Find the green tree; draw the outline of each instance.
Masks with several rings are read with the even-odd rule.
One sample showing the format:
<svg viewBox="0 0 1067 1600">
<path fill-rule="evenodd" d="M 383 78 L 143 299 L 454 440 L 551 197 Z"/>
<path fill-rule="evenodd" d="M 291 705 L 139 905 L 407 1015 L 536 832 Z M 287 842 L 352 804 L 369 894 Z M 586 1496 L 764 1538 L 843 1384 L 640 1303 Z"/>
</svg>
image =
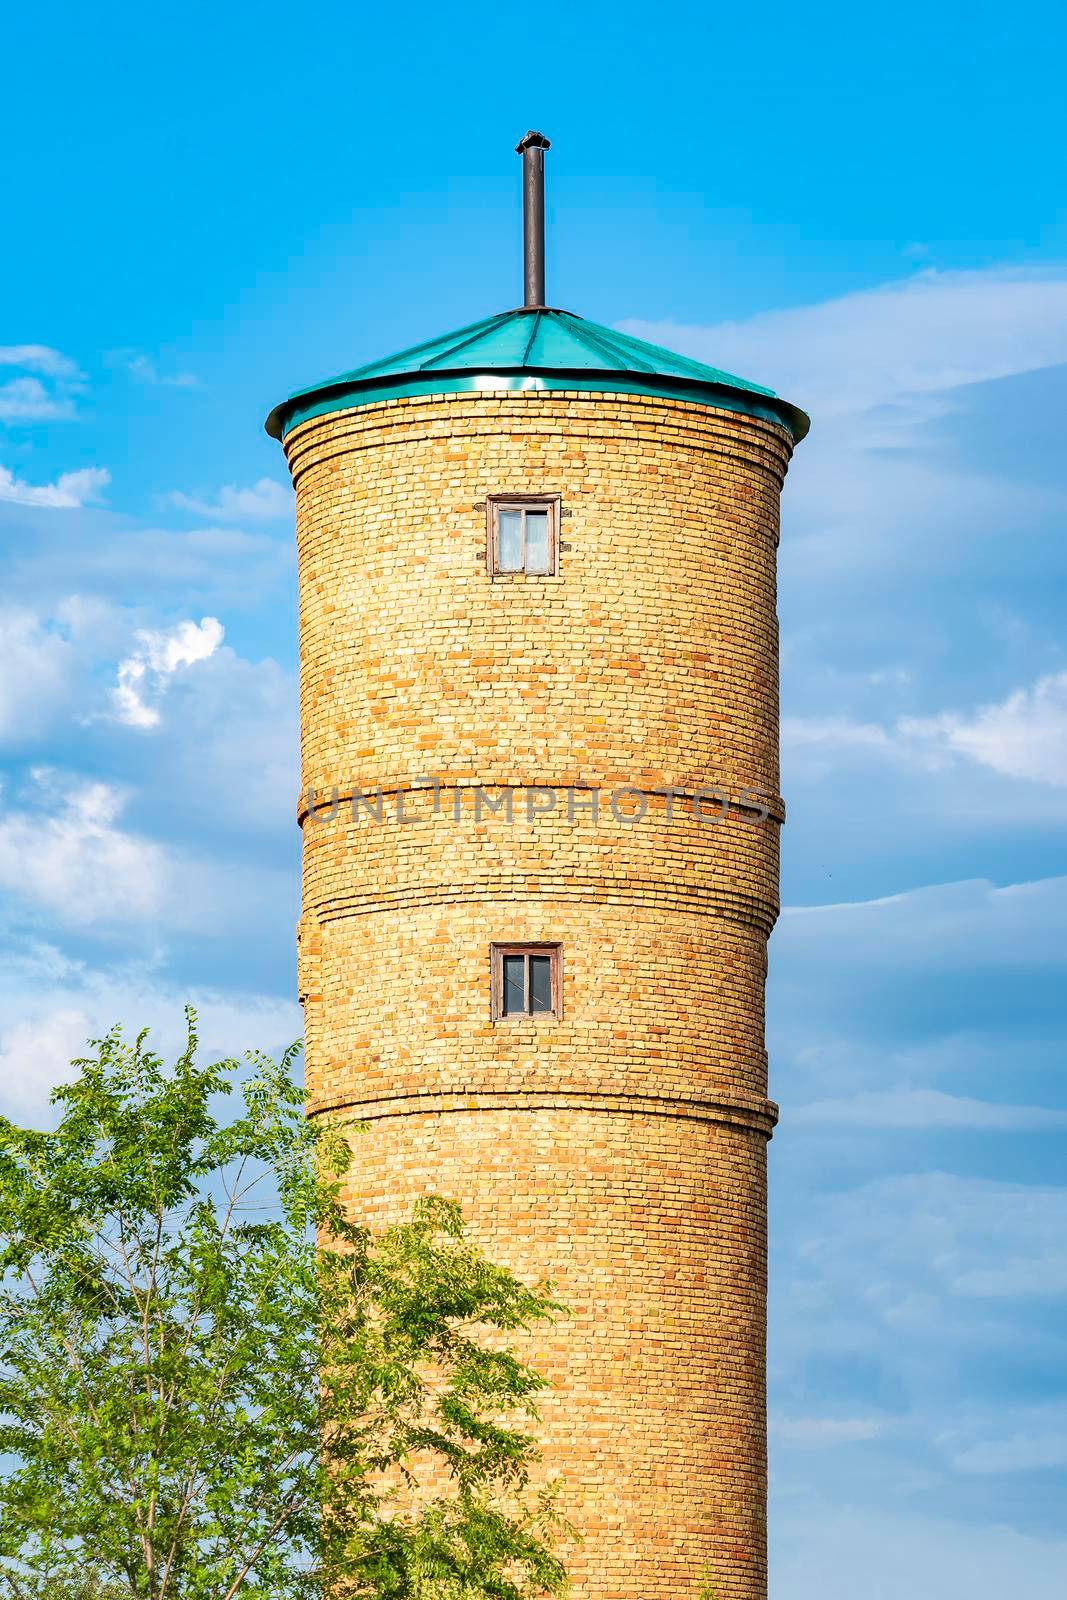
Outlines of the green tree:
<svg viewBox="0 0 1067 1600">
<path fill-rule="evenodd" d="M 145 1046 L 112 1031 L 54 1098 L 61 1111 L 56 1132 L 31 1131 L 0 1120 L 0 1511 L 0 1593 L 21 1600 L 287 1600 L 331 1593 L 394 1600 L 507 1600 L 561 1593 L 566 1579 L 553 1547 L 562 1524 L 550 1495 L 532 1493 L 528 1474 L 538 1452 L 528 1427 L 542 1379 L 507 1348 L 507 1335 L 559 1313 L 545 1288 L 530 1289 L 477 1251 L 454 1204 L 427 1197 L 406 1223 L 373 1233 L 348 1218 L 340 1187 L 353 1155 L 339 1129 L 321 1132 L 307 1123 L 291 1072 L 295 1046 L 277 1063 L 261 1055 L 204 1066 L 196 1060 L 195 1016 L 189 1014 L 189 1046 L 171 1070 Z M 239 1086 L 239 1114 L 219 1120 L 225 1097 Z"/>
</svg>

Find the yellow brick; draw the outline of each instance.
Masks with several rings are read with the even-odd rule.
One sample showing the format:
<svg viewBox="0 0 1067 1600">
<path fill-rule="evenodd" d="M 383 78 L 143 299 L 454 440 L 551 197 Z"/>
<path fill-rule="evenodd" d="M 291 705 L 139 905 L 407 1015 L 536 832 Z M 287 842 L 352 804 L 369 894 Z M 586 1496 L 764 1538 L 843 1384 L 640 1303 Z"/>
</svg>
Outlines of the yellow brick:
<svg viewBox="0 0 1067 1600">
<path fill-rule="evenodd" d="M 376 1224 L 407 1214 L 414 1197 L 435 1191 L 459 1198 L 480 1240 L 529 1280 L 552 1277 L 574 1317 L 527 1340 L 527 1352 L 555 1385 L 542 1407 L 545 1468 L 565 1473 L 570 1513 L 585 1540 L 568 1554 L 576 1600 L 694 1600 L 709 1564 L 719 1600 L 762 1600 L 766 1594 L 765 1463 L 766 1142 L 776 1113 L 767 1096 L 762 1004 L 767 940 L 778 910 L 778 706 L 775 574 L 779 495 L 791 448 L 783 429 L 739 414 L 662 398 L 544 391 L 419 397 L 354 409 L 305 422 L 286 439 L 298 504 L 303 791 L 385 790 L 385 820 L 304 821 L 304 889 L 299 968 L 307 1023 L 309 1107 L 314 1114 L 347 1111 L 372 1124 L 356 1141 L 351 1203 Z M 487 495 L 560 494 L 563 511 L 559 576 L 491 582 L 485 561 Z M 563 949 L 563 1016 L 493 1023 L 488 982 L 491 941 L 559 942 Z M 545 785 L 561 795 L 552 814 L 473 817 L 472 787 Z M 736 809 L 714 826 L 695 819 L 688 797 L 703 785 L 767 796 L 771 814 L 761 825 Z M 607 814 L 607 791 L 624 784 L 646 792 L 647 817 L 629 828 Z M 566 786 L 601 787 L 601 819 L 566 811 Z M 440 807 L 410 782 L 423 773 L 440 781 Z M 410 822 L 396 821 L 397 789 Z"/>
</svg>

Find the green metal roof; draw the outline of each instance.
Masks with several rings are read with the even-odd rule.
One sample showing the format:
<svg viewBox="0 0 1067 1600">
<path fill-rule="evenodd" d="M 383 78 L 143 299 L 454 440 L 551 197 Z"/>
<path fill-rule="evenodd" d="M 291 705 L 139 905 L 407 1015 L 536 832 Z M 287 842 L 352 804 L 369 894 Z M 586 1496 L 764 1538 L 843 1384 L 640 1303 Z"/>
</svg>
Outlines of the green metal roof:
<svg viewBox="0 0 1067 1600">
<path fill-rule="evenodd" d="M 784 425 L 796 442 L 808 432 L 808 416 L 764 387 L 647 342 L 554 308 L 525 308 L 501 313 L 297 392 L 269 413 L 266 432 L 278 439 L 312 416 L 409 395 L 501 389 L 569 389 L 651 394 L 699 402 L 741 412 Z"/>
</svg>

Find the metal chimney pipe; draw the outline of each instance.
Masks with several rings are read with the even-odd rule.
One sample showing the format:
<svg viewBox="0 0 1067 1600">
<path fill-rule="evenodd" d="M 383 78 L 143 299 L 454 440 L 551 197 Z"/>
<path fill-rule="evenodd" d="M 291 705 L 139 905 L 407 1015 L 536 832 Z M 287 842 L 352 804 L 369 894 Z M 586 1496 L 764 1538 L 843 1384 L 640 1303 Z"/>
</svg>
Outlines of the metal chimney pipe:
<svg viewBox="0 0 1067 1600">
<path fill-rule="evenodd" d="M 550 141 L 540 133 L 530 130 L 517 146 L 515 150 L 523 156 L 524 172 L 524 306 L 528 308 L 544 307 L 545 302 L 545 233 L 544 210 L 544 151 L 550 147 Z"/>
</svg>

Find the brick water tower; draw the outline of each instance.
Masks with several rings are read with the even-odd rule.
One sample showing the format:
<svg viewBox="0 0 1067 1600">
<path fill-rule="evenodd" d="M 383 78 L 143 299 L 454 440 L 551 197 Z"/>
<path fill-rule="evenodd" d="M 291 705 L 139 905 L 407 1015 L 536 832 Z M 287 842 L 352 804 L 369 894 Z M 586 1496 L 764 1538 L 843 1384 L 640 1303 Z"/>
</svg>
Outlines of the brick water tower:
<svg viewBox="0 0 1067 1600">
<path fill-rule="evenodd" d="M 778 688 L 775 578 L 780 486 L 807 417 L 767 389 L 544 304 L 543 136 L 524 137 L 525 303 L 295 394 L 271 413 L 267 431 L 283 442 L 297 493 L 303 786 L 325 815 L 300 807 L 304 846 L 298 977 L 306 1014 L 309 1112 L 354 1115 L 372 1126 L 359 1142 L 358 1191 L 367 1221 L 399 1219 L 428 1191 L 456 1198 L 489 1252 L 531 1281 L 550 1276 L 573 1316 L 531 1340 L 530 1357 L 554 1384 L 541 1409 L 544 1460 L 566 1478 L 565 1508 L 585 1538 L 567 1557 L 579 1600 L 694 1600 L 708 1570 L 719 1600 L 761 1600 L 766 1593 L 766 1149 L 777 1111 L 768 1099 L 763 1007 L 767 943 L 778 909 Z"/>
</svg>

